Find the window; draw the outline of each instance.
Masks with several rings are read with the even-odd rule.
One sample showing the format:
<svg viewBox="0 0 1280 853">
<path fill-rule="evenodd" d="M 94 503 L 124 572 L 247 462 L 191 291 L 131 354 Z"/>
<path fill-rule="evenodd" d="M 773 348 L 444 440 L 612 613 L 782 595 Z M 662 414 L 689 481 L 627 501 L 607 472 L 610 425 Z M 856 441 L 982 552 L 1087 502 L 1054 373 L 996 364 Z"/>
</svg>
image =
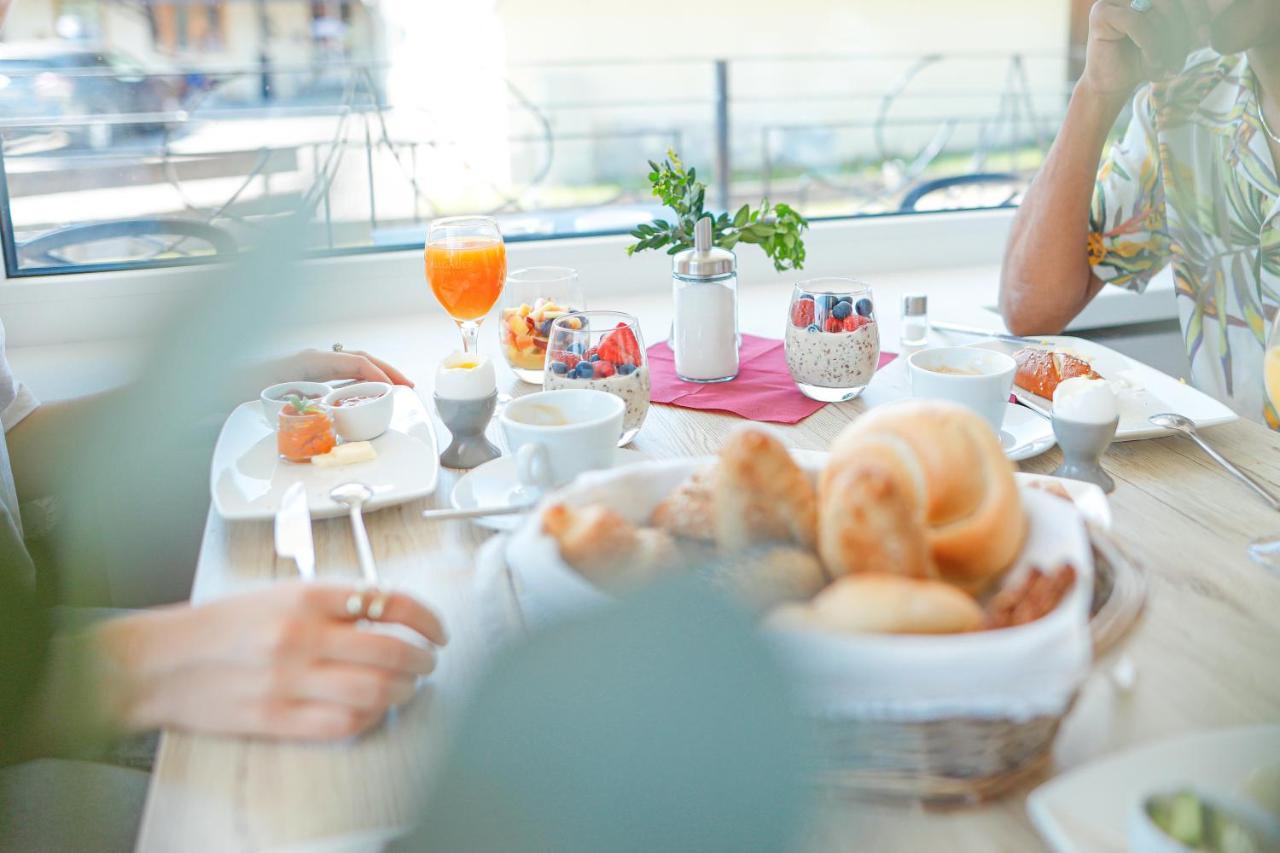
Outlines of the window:
<svg viewBox="0 0 1280 853">
<path fill-rule="evenodd" d="M 675 149 L 707 179 L 715 206 L 731 208 L 767 195 L 817 219 L 1015 204 L 1061 119 L 1078 57 L 1080 0 L 991 0 L 960 6 L 948 0 L 871 3 L 807 0 L 778 5 L 708 0 L 695 7 L 666 0 L 640 5 L 611 0 L 259 0 L 16 0 L 0 41 L 0 201 L 9 276 L 194 262 L 236 251 L 267 221 L 300 213 L 311 223 L 312 244 L 318 252 L 367 251 L 420 245 L 428 218 L 460 212 L 490 212 L 512 240 L 624 232 L 659 213 L 645 183 L 645 161 Z"/>
</svg>

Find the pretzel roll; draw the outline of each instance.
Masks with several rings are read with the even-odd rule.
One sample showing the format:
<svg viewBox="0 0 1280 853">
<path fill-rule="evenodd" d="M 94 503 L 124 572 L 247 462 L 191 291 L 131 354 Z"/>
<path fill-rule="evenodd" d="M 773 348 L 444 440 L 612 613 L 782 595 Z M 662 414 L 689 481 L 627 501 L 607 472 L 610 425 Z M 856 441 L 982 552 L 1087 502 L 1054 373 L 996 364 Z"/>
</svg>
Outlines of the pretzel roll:
<svg viewBox="0 0 1280 853">
<path fill-rule="evenodd" d="M 847 427 L 832 445 L 831 458 L 819 483 L 819 552 L 827 568 L 835 574 L 875 571 L 920 578 L 937 577 L 975 595 L 1014 562 L 1025 540 L 1028 524 L 1013 475 L 1013 466 L 987 422 L 964 406 L 936 401 L 913 401 L 872 410 Z"/>
</svg>

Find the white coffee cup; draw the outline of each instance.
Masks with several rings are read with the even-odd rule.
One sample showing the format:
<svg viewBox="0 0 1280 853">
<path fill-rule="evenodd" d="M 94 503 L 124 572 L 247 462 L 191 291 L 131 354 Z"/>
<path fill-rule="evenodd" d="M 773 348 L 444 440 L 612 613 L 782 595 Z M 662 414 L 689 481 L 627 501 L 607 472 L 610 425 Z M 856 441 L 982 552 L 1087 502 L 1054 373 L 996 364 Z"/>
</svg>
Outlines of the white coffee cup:
<svg viewBox="0 0 1280 853">
<path fill-rule="evenodd" d="M 518 480 L 533 498 L 543 491 L 564 485 L 586 471 L 607 468 L 613 464 L 619 439 L 622 434 L 626 406 L 621 398 L 605 392 L 587 389 L 563 389 L 533 393 L 514 399 L 500 413 L 499 420 L 508 445 L 516 460 Z"/>
<path fill-rule="evenodd" d="M 948 400 L 968 407 L 983 417 L 999 435 L 1006 412 L 1016 370 L 1016 361 L 1007 354 L 984 348 L 956 346 L 927 349 L 911 354 L 908 361 L 913 397 Z"/>
</svg>

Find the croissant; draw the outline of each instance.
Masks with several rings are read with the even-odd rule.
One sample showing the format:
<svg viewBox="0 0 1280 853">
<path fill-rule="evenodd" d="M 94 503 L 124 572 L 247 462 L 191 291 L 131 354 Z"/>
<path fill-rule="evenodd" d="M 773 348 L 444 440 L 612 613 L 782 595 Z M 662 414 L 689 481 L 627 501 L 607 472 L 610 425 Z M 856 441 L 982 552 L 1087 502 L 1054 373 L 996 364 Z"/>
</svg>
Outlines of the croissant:
<svg viewBox="0 0 1280 853">
<path fill-rule="evenodd" d="M 678 566 L 679 555 L 671 536 L 663 530 L 638 529 L 619 514 L 604 506 L 594 505 L 576 509 L 562 504 L 554 504 L 545 510 L 542 517 L 543 531 L 555 540 L 565 561 L 600 588 L 611 590 L 621 590 L 640 585 Z"/>
<path fill-rule="evenodd" d="M 746 549 L 756 544 L 771 542 L 793 543 L 812 549 L 816 538 L 816 494 L 809 476 L 800 468 L 784 445 L 769 433 L 754 428 L 736 431 L 726 440 L 712 478 L 712 503 L 716 544 L 723 554 Z"/>
<path fill-rule="evenodd" d="M 1092 379 L 1102 378 L 1087 361 L 1069 354 L 1035 347 L 1024 347 L 1013 354 L 1017 367 L 1014 381 L 1017 386 L 1037 395 L 1051 400 L 1056 389 L 1061 382 L 1069 378 L 1084 377 Z"/>
<path fill-rule="evenodd" d="M 825 566 L 835 575 L 875 572 L 918 578 L 938 578 L 976 595 L 1012 564 L 1025 541 L 1028 524 L 1010 464 L 992 430 L 982 418 L 965 407 L 938 401 L 912 401 L 875 409 L 845 428 L 833 444 L 830 461 L 819 482 L 818 550 Z"/>
</svg>

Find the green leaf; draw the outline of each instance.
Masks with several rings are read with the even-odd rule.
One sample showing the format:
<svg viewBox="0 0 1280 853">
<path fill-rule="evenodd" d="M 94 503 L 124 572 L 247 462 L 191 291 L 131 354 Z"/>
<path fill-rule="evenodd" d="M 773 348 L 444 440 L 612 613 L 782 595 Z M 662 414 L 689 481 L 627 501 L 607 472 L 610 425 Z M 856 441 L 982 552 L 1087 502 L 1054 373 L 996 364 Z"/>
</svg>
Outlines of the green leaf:
<svg viewBox="0 0 1280 853">
<path fill-rule="evenodd" d="M 744 204 L 737 212 L 733 219 L 734 226 L 741 227 L 747 224 L 750 213 L 750 208 L 748 204 Z"/>
</svg>

